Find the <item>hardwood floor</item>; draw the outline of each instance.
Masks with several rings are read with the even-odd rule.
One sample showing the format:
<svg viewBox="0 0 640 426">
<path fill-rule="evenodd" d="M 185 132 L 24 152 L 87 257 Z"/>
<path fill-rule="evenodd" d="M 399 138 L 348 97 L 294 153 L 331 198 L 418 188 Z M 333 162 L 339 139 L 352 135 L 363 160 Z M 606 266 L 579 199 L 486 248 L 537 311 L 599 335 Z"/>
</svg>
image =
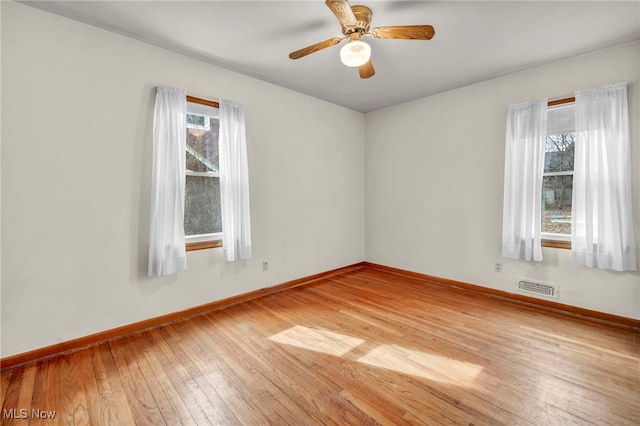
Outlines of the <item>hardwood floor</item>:
<svg viewBox="0 0 640 426">
<path fill-rule="evenodd" d="M 135 425 L 258 425 L 369 424 L 542 425 L 549 424 L 640 425 L 640 349 L 638 332 L 573 318 L 380 271 L 366 268 L 144 332 L 94 346 L 88 349 L 1 373 L 2 425 Z"/>
</svg>

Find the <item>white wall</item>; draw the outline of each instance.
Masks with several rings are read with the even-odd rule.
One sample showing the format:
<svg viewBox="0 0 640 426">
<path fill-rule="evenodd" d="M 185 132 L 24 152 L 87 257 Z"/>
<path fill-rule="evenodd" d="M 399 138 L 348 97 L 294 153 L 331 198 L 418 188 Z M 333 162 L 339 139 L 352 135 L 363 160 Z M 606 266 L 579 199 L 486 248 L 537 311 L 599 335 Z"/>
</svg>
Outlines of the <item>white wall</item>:
<svg viewBox="0 0 640 426">
<path fill-rule="evenodd" d="M 559 98 L 572 96 L 574 91 L 620 81 L 629 81 L 632 146 L 633 187 L 636 246 L 640 246 L 640 41 L 555 63 L 366 114 L 366 259 L 372 262 L 511 292 L 520 278 L 529 278 L 560 285 L 560 303 L 632 318 L 640 319 L 640 273 L 624 273 L 595 270 L 572 265 L 569 250 L 544 248 L 542 264 L 508 260 L 501 257 L 501 244 L 505 125 L 507 104 L 534 98 Z M 495 261 L 503 263 L 503 273 L 496 273 L 493 269 Z"/>
<path fill-rule="evenodd" d="M 3 357 L 318 273 L 364 260 L 364 115 L 186 57 L 19 4 L 2 1 L 2 276 L 1 321 Z M 187 272 L 164 278 L 147 278 L 148 220 L 151 167 L 151 128 L 155 85 L 181 87 L 194 96 L 209 98 L 225 97 L 243 103 L 246 107 L 254 258 L 235 264 L 223 263 L 220 249 L 189 252 Z M 261 260 L 269 259 L 270 271 L 261 272 Z"/>
</svg>

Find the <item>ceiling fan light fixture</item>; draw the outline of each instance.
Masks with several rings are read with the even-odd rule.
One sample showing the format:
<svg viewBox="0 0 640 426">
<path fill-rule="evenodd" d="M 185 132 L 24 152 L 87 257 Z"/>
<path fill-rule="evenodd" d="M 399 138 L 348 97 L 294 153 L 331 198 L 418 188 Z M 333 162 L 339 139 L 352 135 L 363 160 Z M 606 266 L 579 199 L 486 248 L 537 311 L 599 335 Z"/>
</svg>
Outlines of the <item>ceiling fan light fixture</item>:
<svg viewBox="0 0 640 426">
<path fill-rule="evenodd" d="M 365 64 L 370 59 L 371 53 L 371 49 L 369 45 L 359 40 L 352 40 L 341 48 L 340 53 L 340 57 L 343 64 L 349 67 L 358 67 Z"/>
</svg>

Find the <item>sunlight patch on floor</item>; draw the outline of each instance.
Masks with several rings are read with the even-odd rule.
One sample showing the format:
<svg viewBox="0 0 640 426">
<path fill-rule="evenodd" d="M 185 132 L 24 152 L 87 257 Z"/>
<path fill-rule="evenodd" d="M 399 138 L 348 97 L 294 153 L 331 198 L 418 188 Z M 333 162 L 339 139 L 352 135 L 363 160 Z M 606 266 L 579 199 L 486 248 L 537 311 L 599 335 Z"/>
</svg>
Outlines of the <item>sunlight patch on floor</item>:
<svg viewBox="0 0 640 426">
<path fill-rule="evenodd" d="M 395 371 L 404 374 L 420 377 L 433 381 L 461 386 L 469 386 L 482 371 L 482 366 L 442 356 L 409 349 L 393 344 L 381 344 L 354 361 L 374 367 Z M 363 344 L 366 340 L 323 329 L 312 328 L 298 325 L 271 336 L 269 339 L 276 342 L 330 355 L 343 357 L 359 345 Z"/>
<path fill-rule="evenodd" d="M 327 330 L 313 328 L 302 326 L 295 326 L 291 328 L 274 335 L 269 338 L 271 340 L 301 348 L 336 356 L 342 356 L 364 342 L 364 340 Z"/>
<path fill-rule="evenodd" d="M 401 373 L 421 377 L 433 381 L 462 386 L 468 386 L 484 369 L 478 365 L 420 351 L 411 350 L 398 345 L 380 345 L 356 361 L 377 367 L 388 369 Z"/>
</svg>

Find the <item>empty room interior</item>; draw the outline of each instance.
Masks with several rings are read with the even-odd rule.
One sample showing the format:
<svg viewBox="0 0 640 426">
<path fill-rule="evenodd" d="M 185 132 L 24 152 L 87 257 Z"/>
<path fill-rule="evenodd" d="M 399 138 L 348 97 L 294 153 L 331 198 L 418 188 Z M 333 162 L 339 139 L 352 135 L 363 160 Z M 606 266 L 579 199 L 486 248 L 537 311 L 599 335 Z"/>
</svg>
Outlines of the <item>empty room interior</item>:
<svg viewBox="0 0 640 426">
<path fill-rule="evenodd" d="M 400 1 L 0 1 L 1 37 L 0 424 L 222 425 L 294 424 L 640 425 L 640 1 Z"/>
</svg>

